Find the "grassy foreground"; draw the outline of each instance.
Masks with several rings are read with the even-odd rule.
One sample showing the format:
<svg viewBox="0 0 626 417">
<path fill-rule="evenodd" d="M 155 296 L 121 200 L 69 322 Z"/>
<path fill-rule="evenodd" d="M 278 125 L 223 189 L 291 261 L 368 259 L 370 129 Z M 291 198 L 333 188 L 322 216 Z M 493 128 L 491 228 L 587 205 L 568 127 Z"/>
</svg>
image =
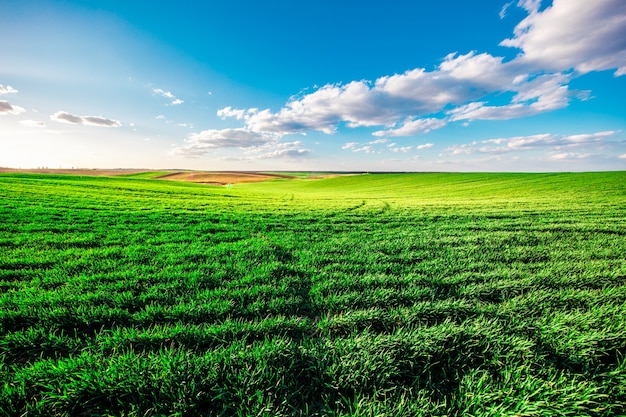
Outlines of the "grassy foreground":
<svg viewBox="0 0 626 417">
<path fill-rule="evenodd" d="M 573 174 L 375 174 L 311 180 L 277 180 L 228 188 L 127 177 L 85 177 L 64 175 L 0 174 L 0 415 L 192 415 L 456 416 L 617 416 L 626 413 L 626 172 Z"/>
</svg>

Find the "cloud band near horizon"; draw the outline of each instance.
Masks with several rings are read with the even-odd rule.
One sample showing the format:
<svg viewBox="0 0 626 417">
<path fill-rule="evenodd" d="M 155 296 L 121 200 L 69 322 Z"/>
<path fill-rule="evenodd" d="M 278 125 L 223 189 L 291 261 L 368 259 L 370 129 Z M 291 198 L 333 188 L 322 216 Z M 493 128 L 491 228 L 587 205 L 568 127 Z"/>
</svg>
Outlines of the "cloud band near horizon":
<svg viewBox="0 0 626 417">
<path fill-rule="evenodd" d="M 60 111 L 51 115 L 50 116 L 50 120 L 62 123 L 71 124 L 78 124 L 91 126 L 104 127 L 119 127 L 122 125 L 120 121 L 109 119 L 99 116 L 79 116 L 68 113 L 63 111 Z"/>
</svg>

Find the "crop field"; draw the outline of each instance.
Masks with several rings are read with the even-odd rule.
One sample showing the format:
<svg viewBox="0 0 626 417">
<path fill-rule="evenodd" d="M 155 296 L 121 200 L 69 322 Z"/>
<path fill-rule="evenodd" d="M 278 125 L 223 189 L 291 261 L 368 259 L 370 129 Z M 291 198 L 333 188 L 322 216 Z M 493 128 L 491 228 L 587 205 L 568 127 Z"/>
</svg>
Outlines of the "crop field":
<svg viewBox="0 0 626 417">
<path fill-rule="evenodd" d="M 111 177 L 0 172 L 0 416 L 88 415 L 141 416 L 625 416 L 626 412 L 626 172 L 541 174 L 366 174 L 319 179 L 297 178 L 221 186 L 157 180 L 141 174 Z"/>
</svg>

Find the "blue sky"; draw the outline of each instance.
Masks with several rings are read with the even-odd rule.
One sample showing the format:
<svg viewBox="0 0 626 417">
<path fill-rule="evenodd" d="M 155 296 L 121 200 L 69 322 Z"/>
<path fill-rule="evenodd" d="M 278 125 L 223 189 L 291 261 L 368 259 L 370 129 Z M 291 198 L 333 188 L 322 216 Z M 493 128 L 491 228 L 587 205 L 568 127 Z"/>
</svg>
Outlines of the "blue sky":
<svg viewBox="0 0 626 417">
<path fill-rule="evenodd" d="M 0 3 L 0 152 L 0 167 L 173 168 L 216 170 L 516 171 L 626 170 L 626 3 L 622 0 L 539 0 L 466 2 L 368 1 L 152 1 L 148 5 L 126 1 L 18 1 Z"/>
</svg>

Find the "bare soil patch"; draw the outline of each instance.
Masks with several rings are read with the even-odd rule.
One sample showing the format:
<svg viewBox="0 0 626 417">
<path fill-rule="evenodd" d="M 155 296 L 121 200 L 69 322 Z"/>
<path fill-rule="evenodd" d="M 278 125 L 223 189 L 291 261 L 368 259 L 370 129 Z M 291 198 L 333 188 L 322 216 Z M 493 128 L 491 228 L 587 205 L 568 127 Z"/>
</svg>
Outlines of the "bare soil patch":
<svg viewBox="0 0 626 417">
<path fill-rule="evenodd" d="M 281 178 L 294 178 L 288 175 L 270 174 L 266 174 L 251 172 L 208 172 L 192 171 L 190 172 L 175 172 L 154 178 L 156 179 L 191 182 L 198 183 L 221 185 L 243 183 L 258 182 Z"/>
<path fill-rule="evenodd" d="M 234 171 L 185 171 L 165 170 L 166 174 L 154 177 L 153 179 L 161 180 L 180 181 L 216 185 L 221 185 L 258 182 L 281 178 L 290 179 L 298 178 L 298 176 L 289 174 Z M 54 169 L 49 168 L 31 169 L 4 168 L 0 166 L 0 173 L 16 172 L 46 174 L 63 174 L 89 176 L 108 176 L 125 175 L 156 171 L 159 170 L 133 169 L 91 169 L 87 168 L 69 169 L 64 168 Z M 316 175 L 314 174 L 307 177 L 309 179 L 318 179 L 342 175 L 351 175 L 349 174 L 322 174 Z"/>
</svg>

